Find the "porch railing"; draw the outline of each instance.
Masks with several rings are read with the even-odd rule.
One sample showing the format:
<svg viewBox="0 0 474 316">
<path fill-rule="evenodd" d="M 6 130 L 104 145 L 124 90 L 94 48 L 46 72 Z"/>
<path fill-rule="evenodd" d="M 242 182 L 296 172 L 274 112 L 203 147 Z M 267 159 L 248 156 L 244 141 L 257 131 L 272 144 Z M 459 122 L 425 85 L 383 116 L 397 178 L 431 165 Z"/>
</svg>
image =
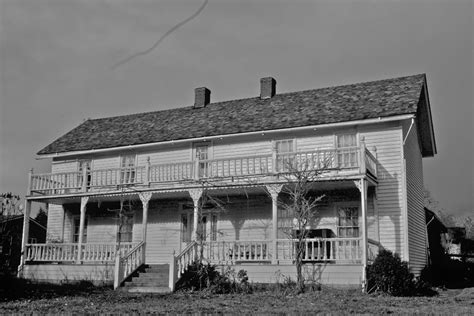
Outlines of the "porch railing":
<svg viewBox="0 0 474 316">
<path fill-rule="evenodd" d="M 173 163 L 152 165 L 148 163 L 143 166 L 89 170 L 85 169 L 81 172 L 49 173 L 41 174 L 30 174 L 29 185 L 29 193 L 52 194 L 65 194 L 100 190 L 128 186 L 148 186 L 152 184 L 191 180 L 273 175 L 281 173 L 287 173 L 293 170 L 306 170 L 325 169 L 324 174 L 331 174 L 337 176 L 337 173 L 330 173 L 341 171 L 345 175 L 352 172 L 357 173 L 368 173 L 377 176 L 377 159 L 365 146 L 357 147 L 338 149 L 329 149 L 280 154 L 258 155 L 220 159 L 199 160 Z"/>
<path fill-rule="evenodd" d="M 145 242 L 142 241 L 127 251 L 124 251 L 124 254 L 116 257 L 115 259 L 114 276 L 114 289 L 118 288 L 122 282 L 128 278 L 132 274 L 144 263 L 144 252 Z"/>
<path fill-rule="evenodd" d="M 204 249 L 203 253 L 205 259 L 213 263 L 223 263 L 243 261 L 251 262 L 260 261 L 271 261 L 271 241 L 267 240 L 260 240 L 258 241 L 209 241 L 204 243 Z"/>
<path fill-rule="evenodd" d="M 77 243 L 48 243 L 44 244 L 27 244 L 25 251 L 26 254 L 25 259 L 26 262 L 77 262 L 79 259 L 79 247 Z M 82 245 L 81 262 L 113 262 L 115 258 L 117 243 L 87 243 Z M 120 248 L 121 255 L 125 255 L 127 253 L 134 247 L 135 243 L 121 243 Z"/>
<path fill-rule="evenodd" d="M 196 241 L 193 241 L 187 245 L 180 254 L 176 255 L 173 253 L 170 263 L 169 276 L 169 287 L 171 291 L 174 291 L 174 288 L 177 281 L 185 271 L 187 267 L 195 261 L 198 257 L 198 245 Z"/>
<path fill-rule="evenodd" d="M 305 239 L 301 248 L 303 259 L 303 261 L 319 261 L 326 262 L 330 261 L 341 262 L 348 261 L 352 262 L 361 260 L 362 255 L 361 238 L 317 238 Z M 294 239 L 281 239 L 277 241 L 277 260 L 295 260 L 298 247 L 298 240 Z"/>
</svg>

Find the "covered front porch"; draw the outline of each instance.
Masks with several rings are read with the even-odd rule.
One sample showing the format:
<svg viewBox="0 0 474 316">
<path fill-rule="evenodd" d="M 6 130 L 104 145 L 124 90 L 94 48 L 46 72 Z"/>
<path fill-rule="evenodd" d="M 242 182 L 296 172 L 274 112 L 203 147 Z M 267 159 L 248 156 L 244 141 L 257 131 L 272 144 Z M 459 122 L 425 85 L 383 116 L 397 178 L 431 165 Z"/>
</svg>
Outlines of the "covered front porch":
<svg viewBox="0 0 474 316">
<path fill-rule="evenodd" d="M 78 200 L 60 201 L 64 212 L 63 223 L 78 224 L 78 228 L 63 226 L 62 234 L 56 241 L 45 244 L 25 244 L 20 272 L 26 277 L 42 276 L 50 281 L 56 279 L 93 279 L 118 286 L 132 273 L 143 264 L 170 264 L 170 289 L 185 269 L 202 252 L 204 260 L 216 265 L 247 269 L 252 281 L 268 282 L 279 271 L 293 270 L 297 241 L 292 235 L 292 217 L 278 207 L 278 196 L 281 192 L 281 184 L 207 189 L 195 188 L 172 192 L 154 192 L 127 193 L 126 197 L 134 207 L 127 213 L 132 220 L 130 238 L 125 241 L 120 233 L 117 213 L 102 211 L 106 209 L 113 210 L 119 199 L 124 200 L 123 195 L 82 197 Z M 374 186 L 364 179 L 323 183 L 316 194 L 327 194 L 327 199 L 321 204 L 317 222 L 311 224 L 309 237 L 304 240 L 304 262 L 307 267 L 319 266 L 334 270 L 333 266 L 337 266 L 346 271 L 358 270 L 358 284 L 364 279 L 363 268 L 376 254 L 379 248 L 374 199 Z M 200 205 L 203 194 L 209 194 L 225 202 L 222 209 Z M 338 209 L 344 209 L 347 214 L 338 216 Z M 200 241 L 197 237 L 199 232 L 205 236 Z"/>
</svg>

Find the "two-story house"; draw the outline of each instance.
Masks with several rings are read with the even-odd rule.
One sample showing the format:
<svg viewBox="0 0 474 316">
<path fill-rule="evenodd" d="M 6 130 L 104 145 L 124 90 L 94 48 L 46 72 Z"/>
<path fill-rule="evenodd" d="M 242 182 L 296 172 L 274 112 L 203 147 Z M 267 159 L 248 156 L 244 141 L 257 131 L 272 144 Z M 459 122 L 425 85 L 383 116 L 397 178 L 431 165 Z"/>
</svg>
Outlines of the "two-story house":
<svg viewBox="0 0 474 316">
<path fill-rule="evenodd" d="M 304 271 L 307 278 L 324 284 L 359 285 L 365 283 L 365 269 L 381 246 L 399 254 L 417 275 L 427 262 L 427 237 L 423 204 L 423 183 L 422 158 L 435 156 L 436 150 L 426 78 L 424 74 L 327 88 L 277 94 L 275 78 L 263 78 L 260 82 L 260 97 L 211 103 L 208 88 L 196 88 L 194 106 L 136 114 L 87 120 L 37 153 L 39 158 L 52 160 L 51 173 L 37 174 L 31 171 L 25 210 L 29 213 L 33 202 L 48 203 L 48 242 L 44 244 L 27 244 L 28 221 L 24 222 L 23 253 L 19 274 L 26 278 L 46 281 L 89 280 L 120 285 L 136 270 L 146 266 L 162 265 L 170 275 L 166 285 L 172 289 L 181 272 L 196 256 L 198 235 L 203 237 L 204 259 L 214 264 L 246 270 L 251 281 L 270 283 L 282 276 L 295 277 L 294 217 L 284 212 L 279 201 L 283 187 L 292 185 L 285 163 L 304 161 L 317 170 L 325 162 L 325 170 L 314 182 L 313 195 L 325 195 L 318 207 L 317 220 L 310 224 L 304 255 Z M 200 205 L 204 195 L 221 202 L 220 208 L 211 203 Z"/>
</svg>

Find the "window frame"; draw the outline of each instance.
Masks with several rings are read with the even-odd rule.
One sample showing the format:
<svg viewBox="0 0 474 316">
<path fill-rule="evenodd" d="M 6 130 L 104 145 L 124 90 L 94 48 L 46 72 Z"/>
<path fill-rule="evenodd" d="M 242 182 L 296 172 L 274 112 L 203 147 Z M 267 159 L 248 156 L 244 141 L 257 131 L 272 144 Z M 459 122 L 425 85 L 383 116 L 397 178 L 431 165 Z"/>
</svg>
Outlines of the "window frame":
<svg viewBox="0 0 474 316">
<path fill-rule="evenodd" d="M 279 172 L 288 172 L 290 171 L 288 167 L 289 166 L 283 166 L 287 164 L 289 165 L 293 163 L 295 154 L 297 152 L 296 147 L 296 139 L 294 138 L 283 138 L 281 139 L 277 139 L 273 140 L 273 146 L 276 156 L 276 170 Z M 290 151 L 286 152 L 279 152 L 278 148 L 278 144 L 285 142 L 291 142 Z M 280 155 L 284 155 L 281 158 Z M 287 157 L 284 156 L 287 155 Z"/>
<path fill-rule="evenodd" d="M 360 164 L 358 152 L 359 146 L 360 148 L 359 133 L 356 131 L 345 131 L 334 134 L 334 146 L 335 150 L 336 166 L 341 169 L 352 168 L 357 168 Z M 355 139 L 355 144 L 351 146 L 347 146 L 339 147 L 339 138 L 347 135 L 351 136 L 353 135 Z"/>
<path fill-rule="evenodd" d="M 120 180 L 120 184 L 123 185 L 132 184 L 136 182 L 137 178 L 137 171 L 136 173 L 137 163 L 138 157 L 136 153 L 131 153 L 133 154 L 121 154 L 119 157 Z M 133 162 L 133 166 L 123 166 L 124 159 L 127 158 L 132 158 Z M 123 181 L 125 180 L 130 180 L 128 181 Z"/>
<path fill-rule="evenodd" d="M 71 242 L 75 244 L 79 242 L 80 222 L 80 215 L 73 215 L 72 217 Z M 83 244 L 88 242 L 87 241 L 88 233 L 88 228 L 90 220 L 90 216 L 86 214 L 84 224 L 83 241 L 82 239 Z M 78 230 L 76 235 L 76 226 Z M 76 220 L 78 221 L 77 226 L 76 225 Z M 76 242 L 76 238 L 77 236 L 77 240 Z"/>
<path fill-rule="evenodd" d="M 361 213 L 360 206 L 356 203 L 351 203 L 348 202 L 344 203 L 337 203 L 335 206 L 335 228 L 336 236 L 340 238 L 357 238 L 361 237 Z M 340 225 L 340 209 L 346 208 L 355 208 L 357 212 L 357 216 L 352 216 L 348 217 L 352 220 L 355 219 L 357 220 L 357 225 Z M 357 236 L 353 236 L 354 233 L 350 236 L 347 236 L 347 233 L 345 234 L 346 236 L 341 236 L 341 229 L 351 229 L 353 233 L 356 228 L 357 230 Z M 347 216 L 344 218 L 347 220 Z"/>
<path fill-rule="evenodd" d="M 129 242 L 133 242 L 133 227 L 135 223 L 135 212 L 128 214 L 123 214 L 123 216 L 128 218 L 131 219 L 131 230 L 128 232 L 126 232 L 128 235 L 129 233 L 130 241 L 122 240 L 122 237 L 125 232 L 121 231 L 120 230 L 120 224 L 117 219 L 117 225 L 116 230 L 117 234 L 116 235 L 118 239 L 117 241 L 126 243 Z M 124 227 L 123 224 L 122 227 Z"/>
</svg>

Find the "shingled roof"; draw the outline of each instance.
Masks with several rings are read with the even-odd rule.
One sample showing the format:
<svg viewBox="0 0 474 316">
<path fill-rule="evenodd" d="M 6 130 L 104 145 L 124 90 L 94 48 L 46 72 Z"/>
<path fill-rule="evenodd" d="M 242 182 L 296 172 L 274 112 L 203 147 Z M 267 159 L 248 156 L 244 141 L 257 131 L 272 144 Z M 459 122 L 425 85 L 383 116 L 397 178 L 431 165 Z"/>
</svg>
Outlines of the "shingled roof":
<svg viewBox="0 0 474 316">
<path fill-rule="evenodd" d="M 425 81 L 425 74 L 340 86 L 295 92 L 278 94 L 269 99 L 261 99 L 260 97 L 212 103 L 203 108 L 185 107 L 152 112 L 87 120 L 38 152 L 39 155 L 108 148 L 176 140 L 259 131 L 264 131 L 367 119 L 416 113 L 421 94 Z"/>
</svg>

